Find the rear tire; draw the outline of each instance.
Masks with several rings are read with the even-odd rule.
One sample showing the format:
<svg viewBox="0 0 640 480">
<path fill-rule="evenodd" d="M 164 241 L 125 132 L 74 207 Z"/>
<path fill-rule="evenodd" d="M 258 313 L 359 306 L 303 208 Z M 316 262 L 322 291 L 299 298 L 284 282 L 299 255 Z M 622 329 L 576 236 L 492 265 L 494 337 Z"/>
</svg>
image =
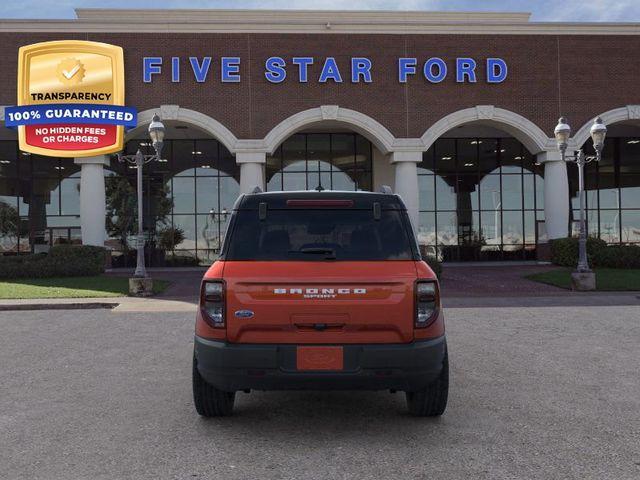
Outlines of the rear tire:
<svg viewBox="0 0 640 480">
<path fill-rule="evenodd" d="M 194 357 L 193 364 L 192 377 L 194 402 L 197 413 L 204 417 L 213 417 L 228 416 L 232 414 L 235 397 L 235 392 L 225 392 L 218 389 L 207 383 L 198 371 L 196 359 Z"/>
<path fill-rule="evenodd" d="M 413 392 L 405 392 L 406 396 L 407 406 L 410 414 L 414 416 L 428 417 L 439 416 L 443 414 L 447 406 L 449 383 L 449 376 L 448 353 L 445 348 L 445 352 L 442 369 L 437 378 L 424 390 Z"/>
</svg>

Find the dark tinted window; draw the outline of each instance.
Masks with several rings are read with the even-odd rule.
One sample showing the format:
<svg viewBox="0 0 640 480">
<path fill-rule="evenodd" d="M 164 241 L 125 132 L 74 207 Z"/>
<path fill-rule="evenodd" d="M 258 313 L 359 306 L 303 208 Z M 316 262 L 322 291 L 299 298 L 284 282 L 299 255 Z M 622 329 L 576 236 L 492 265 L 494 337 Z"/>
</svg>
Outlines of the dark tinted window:
<svg viewBox="0 0 640 480">
<path fill-rule="evenodd" d="M 408 228 L 408 218 L 405 211 L 391 210 L 382 211 L 380 220 L 374 220 L 373 210 L 269 210 L 266 220 L 260 221 L 256 210 L 242 210 L 237 212 L 228 245 L 226 260 L 256 260 L 323 261 L 328 259 L 343 260 L 411 260 L 413 256 Z"/>
</svg>

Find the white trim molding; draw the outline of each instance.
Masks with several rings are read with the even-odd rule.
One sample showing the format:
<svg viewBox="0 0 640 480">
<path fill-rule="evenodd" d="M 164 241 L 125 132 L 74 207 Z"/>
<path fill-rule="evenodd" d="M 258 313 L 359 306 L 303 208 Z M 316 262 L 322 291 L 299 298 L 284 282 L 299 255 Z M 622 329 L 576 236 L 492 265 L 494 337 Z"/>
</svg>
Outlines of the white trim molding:
<svg viewBox="0 0 640 480">
<path fill-rule="evenodd" d="M 431 147 L 436 140 L 453 128 L 473 122 L 496 127 L 508 133 L 520 141 L 533 154 L 554 148 L 555 141 L 547 136 L 542 129 L 526 118 L 514 112 L 491 105 L 479 105 L 474 107 L 456 111 L 440 119 L 425 131 L 421 138 L 425 150 Z"/>
<path fill-rule="evenodd" d="M 618 108 L 607 111 L 598 115 L 606 126 L 625 121 L 637 120 L 640 125 L 640 105 L 628 105 L 623 107 Z M 590 136 L 590 129 L 596 117 L 593 117 L 580 128 L 575 134 L 572 139 L 573 143 L 570 143 L 569 147 L 575 150 L 580 149 L 589 138 Z"/>
<path fill-rule="evenodd" d="M 322 122 L 347 126 L 352 130 L 363 135 L 373 143 L 384 155 L 392 151 L 396 139 L 387 128 L 372 118 L 362 113 L 334 105 L 324 105 L 319 107 L 306 110 L 295 114 L 283 120 L 270 131 L 264 138 L 264 146 L 268 153 L 273 153 L 281 143 L 295 133 L 305 128 Z"/>
<path fill-rule="evenodd" d="M 171 120 L 186 123 L 197 127 L 210 134 L 224 145 L 232 154 L 236 154 L 236 145 L 238 140 L 234 134 L 220 122 L 205 114 L 189 109 L 180 107 L 177 105 L 161 105 L 159 108 L 146 110 L 138 113 L 138 126 L 128 132 L 126 136 L 125 141 L 135 137 L 144 128 L 151 123 L 152 118 L 155 113 L 159 113 L 163 121 Z"/>
</svg>

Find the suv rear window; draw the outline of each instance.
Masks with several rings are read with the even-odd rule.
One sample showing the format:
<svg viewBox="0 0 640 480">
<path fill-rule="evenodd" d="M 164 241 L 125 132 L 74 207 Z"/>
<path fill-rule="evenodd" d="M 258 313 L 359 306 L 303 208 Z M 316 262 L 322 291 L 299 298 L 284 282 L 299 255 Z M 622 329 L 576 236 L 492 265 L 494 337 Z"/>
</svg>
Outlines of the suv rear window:
<svg viewBox="0 0 640 480">
<path fill-rule="evenodd" d="M 338 209 L 289 209 L 285 210 L 269 210 L 265 220 L 260 220 L 257 210 L 242 210 L 235 212 L 229 236 L 226 240 L 227 252 L 223 257 L 227 260 L 267 260 L 290 261 L 359 260 L 412 260 L 414 255 L 406 211 L 398 210 L 382 210 L 380 220 L 375 221 L 372 210 Z"/>
</svg>

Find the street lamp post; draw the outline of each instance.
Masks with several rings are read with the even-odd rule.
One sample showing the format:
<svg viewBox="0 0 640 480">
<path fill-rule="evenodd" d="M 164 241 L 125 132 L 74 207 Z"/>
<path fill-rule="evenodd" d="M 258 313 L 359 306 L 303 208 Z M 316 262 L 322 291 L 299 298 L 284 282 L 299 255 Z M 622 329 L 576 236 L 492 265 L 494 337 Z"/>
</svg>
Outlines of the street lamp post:
<svg viewBox="0 0 640 480">
<path fill-rule="evenodd" d="M 595 275 L 589 267 L 587 253 L 587 234 L 585 213 L 586 203 L 584 185 L 584 166 L 593 161 L 600 162 L 607 129 L 600 117 L 596 118 L 590 130 L 591 137 L 596 155 L 586 155 L 582 149 L 569 156 L 566 152 L 571 132 L 571 128 L 564 117 L 561 117 L 554 131 L 558 147 L 561 153 L 563 161 L 570 161 L 576 163 L 578 171 L 580 214 L 579 225 L 579 257 L 576 271 L 572 276 L 574 288 L 581 290 L 595 290 Z"/>
<path fill-rule="evenodd" d="M 142 175 L 143 165 L 152 161 L 161 159 L 161 154 L 165 132 L 165 128 L 159 116 L 155 114 L 148 128 L 148 131 L 155 153 L 151 155 L 144 155 L 139 148 L 135 155 L 126 155 L 118 154 L 118 161 L 125 162 L 135 165 L 137 172 L 137 193 L 138 215 L 138 230 L 136 239 L 137 259 L 136 269 L 134 275 L 134 279 L 130 279 L 130 287 L 131 293 L 137 294 L 148 295 L 152 294 L 152 283 L 147 274 L 145 266 L 144 247 L 145 241 L 143 231 L 143 188 Z M 147 283 L 138 279 L 148 279 Z"/>
</svg>

